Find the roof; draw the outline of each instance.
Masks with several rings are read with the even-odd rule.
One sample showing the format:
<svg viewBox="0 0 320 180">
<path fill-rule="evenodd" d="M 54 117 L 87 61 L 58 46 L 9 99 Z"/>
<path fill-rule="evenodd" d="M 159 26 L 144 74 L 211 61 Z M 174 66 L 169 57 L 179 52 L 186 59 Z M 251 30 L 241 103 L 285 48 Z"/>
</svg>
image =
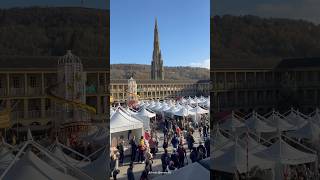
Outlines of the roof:
<svg viewBox="0 0 320 180">
<path fill-rule="evenodd" d="M 289 69 L 312 68 L 319 68 L 320 66 L 320 57 L 312 57 L 310 58 L 292 58 L 284 59 L 278 64 L 277 68 L 280 69 Z"/>
<path fill-rule="evenodd" d="M 262 58 L 256 57 L 258 58 L 237 59 L 223 59 L 213 60 L 211 61 L 212 63 L 213 70 L 217 70 L 236 69 L 272 69 L 278 65 L 281 60 L 282 59 L 274 58 Z"/>
<path fill-rule="evenodd" d="M 57 56 L 4 56 L 0 56 L 0 65 L 1 63 L 0 70 L 3 71 L 13 71 L 11 70 L 18 71 L 39 70 L 52 70 L 56 71 L 59 57 Z M 109 69 L 109 65 L 106 58 L 88 57 L 80 57 L 82 63 L 85 71 L 88 70 L 105 70 Z"/>
</svg>

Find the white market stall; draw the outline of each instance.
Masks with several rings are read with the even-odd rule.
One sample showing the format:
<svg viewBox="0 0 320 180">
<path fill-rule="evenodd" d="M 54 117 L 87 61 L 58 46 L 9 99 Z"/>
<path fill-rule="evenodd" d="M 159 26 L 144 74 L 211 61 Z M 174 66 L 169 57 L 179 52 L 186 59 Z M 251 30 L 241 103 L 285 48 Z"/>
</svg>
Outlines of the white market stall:
<svg viewBox="0 0 320 180">
<path fill-rule="evenodd" d="M 122 136 L 125 140 L 127 136 L 129 131 L 131 130 L 131 134 L 137 137 L 139 137 L 143 135 L 143 123 L 138 120 L 130 115 L 126 114 L 122 108 L 118 108 L 111 118 L 110 121 L 110 131 L 111 137 L 110 135 L 111 141 L 111 147 L 116 147 L 119 139 Z"/>
</svg>

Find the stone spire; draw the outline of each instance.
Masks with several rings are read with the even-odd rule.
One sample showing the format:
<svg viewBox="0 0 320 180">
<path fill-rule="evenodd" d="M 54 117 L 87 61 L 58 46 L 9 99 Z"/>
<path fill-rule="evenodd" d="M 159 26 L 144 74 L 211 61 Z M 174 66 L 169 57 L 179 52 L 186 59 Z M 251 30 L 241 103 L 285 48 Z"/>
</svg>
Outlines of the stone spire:
<svg viewBox="0 0 320 180">
<path fill-rule="evenodd" d="M 161 54 L 159 38 L 158 28 L 157 17 L 155 20 L 154 36 L 153 53 L 151 68 L 151 79 L 156 80 L 164 80 L 164 75 L 163 62 Z"/>
</svg>

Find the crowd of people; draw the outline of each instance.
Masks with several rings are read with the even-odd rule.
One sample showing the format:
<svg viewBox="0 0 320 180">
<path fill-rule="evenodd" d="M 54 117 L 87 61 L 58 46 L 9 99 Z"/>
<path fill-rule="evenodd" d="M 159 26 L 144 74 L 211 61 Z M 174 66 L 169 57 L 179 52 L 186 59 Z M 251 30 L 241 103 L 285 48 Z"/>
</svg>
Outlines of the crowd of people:
<svg viewBox="0 0 320 180">
<path fill-rule="evenodd" d="M 133 135 L 129 141 L 129 144 L 131 148 L 131 154 L 129 167 L 127 170 L 127 176 L 128 180 L 134 180 L 133 170 L 135 163 L 144 163 L 144 169 L 141 174 L 140 180 L 149 179 L 150 173 L 152 170 L 153 159 L 156 158 L 159 146 L 159 137 L 156 129 L 162 129 L 163 135 L 163 145 L 162 143 L 163 153 L 160 158 L 162 166 L 162 172 L 170 172 L 183 167 L 187 164 L 196 162 L 210 156 L 210 139 L 208 134 L 209 128 L 208 124 L 204 123 L 205 121 L 198 123 L 194 123 L 185 119 L 171 119 L 167 118 L 155 127 L 153 123 L 151 126 L 151 131 L 146 131 L 146 133 L 138 139 Z M 111 176 L 116 180 L 119 173 L 119 164 L 122 165 L 124 161 L 124 154 L 123 139 L 117 144 L 117 151 L 111 155 Z M 200 137 L 198 144 L 194 136 L 195 129 L 199 129 Z M 191 152 L 190 153 L 189 157 L 191 162 L 188 161 L 187 151 Z M 169 154 L 169 147 L 172 146 L 172 152 Z M 186 149 L 183 144 L 188 144 Z"/>
</svg>

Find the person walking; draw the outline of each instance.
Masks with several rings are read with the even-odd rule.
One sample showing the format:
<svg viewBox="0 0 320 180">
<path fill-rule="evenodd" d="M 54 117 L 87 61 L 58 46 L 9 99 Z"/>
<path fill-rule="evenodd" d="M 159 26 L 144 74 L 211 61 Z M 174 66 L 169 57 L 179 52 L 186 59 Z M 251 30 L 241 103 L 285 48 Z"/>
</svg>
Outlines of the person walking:
<svg viewBox="0 0 320 180">
<path fill-rule="evenodd" d="M 145 141 L 143 136 L 141 136 L 138 147 L 139 152 L 138 157 L 139 164 L 140 162 L 143 163 L 144 161 L 144 152 L 146 148 L 146 146 Z"/>
<path fill-rule="evenodd" d="M 165 127 L 164 125 L 163 130 L 164 138 L 167 138 L 168 137 L 168 133 L 169 131 L 166 125 Z"/>
<path fill-rule="evenodd" d="M 202 126 L 200 125 L 198 129 L 200 137 L 201 139 L 203 137 L 202 130 Z"/>
<path fill-rule="evenodd" d="M 198 150 L 197 148 L 197 156 L 198 154 L 196 162 L 197 161 L 201 161 L 199 160 L 205 159 L 205 154 L 206 154 L 203 148 L 199 148 Z"/>
<path fill-rule="evenodd" d="M 152 155 L 150 152 L 150 148 L 147 148 L 147 149 L 145 153 L 145 169 L 149 170 L 147 171 L 152 171 L 153 156 Z"/>
<path fill-rule="evenodd" d="M 162 172 L 167 172 L 167 166 L 169 165 L 170 159 L 170 155 L 168 153 L 167 149 L 164 149 L 164 152 L 161 156 L 162 170 Z"/>
<path fill-rule="evenodd" d="M 190 132 L 187 136 L 188 149 L 190 150 L 190 153 L 193 148 L 193 145 L 195 141 L 193 136 Z"/>
<path fill-rule="evenodd" d="M 156 149 L 157 143 L 155 138 L 153 136 L 149 141 L 150 152 L 151 152 L 154 157 L 156 154 Z"/>
<path fill-rule="evenodd" d="M 208 127 L 205 123 L 203 130 L 203 136 L 204 138 L 208 137 L 208 135 L 209 125 Z"/>
<path fill-rule="evenodd" d="M 120 158 L 119 156 L 119 161 L 122 165 L 124 161 L 124 145 L 123 147 L 124 142 L 125 141 L 121 140 L 117 147 L 117 148 L 119 152 Z"/>
<path fill-rule="evenodd" d="M 190 158 L 192 162 L 193 163 L 197 161 L 198 155 L 197 149 L 194 147 L 193 146 L 191 153 L 190 154 Z"/>
<path fill-rule="evenodd" d="M 137 145 L 136 140 L 135 142 L 135 137 L 134 135 L 130 141 L 131 149 L 131 161 L 134 162 L 136 158 L 136 154 L 138 146 Z"/>
<path fill-rule="evenodd" d="M 174 163 L 174 165 L 177 169 L 180 165 L 179 162 L 179 156 L 176 150 L 177 149 L 173 149 L 173 153 L 171 155 L 171 159 Z"/>
<path fill-rule="evenodd" d="M 134 174 L 133 171 L 133 162 L 130 162 L 129 168 L 127 170 L 127 179 L 130 180 L 135 180 Z"/>
<path fill-rule="evenodd" d="M 141 180 L 149 180 L 149 176 L 147 175 L 149 175 L 149 171 L 146 169 L 145 168 L 142 172 L 140 179 Z"/>
<path fill-rule="evenodd" d="M 210 139 L 211 138 L 207 137 L 205 139 L 205 146 L 204 144 L 206 151 L 206 157 L 210 157 Z"/>
<path fill-rule="evenodd" d="M 164 150 L 168 148 L 168 142 L 167 138 L 164 138 L 163 145 L 164 146 L 162 146 Z"/>
<path fill-rule="evenodd" d="M 199 144 L 197 148 L 198 153 L 201 155 L 202 159 L 206 158 L 206 152 L 207 154 L 205 146 L 203 145 L 201 141 L 199 141 Z M 202 153 L 201 154 L 199 153 L 201 150 Z"/>
<path fill-rule="evenodd" d="M 179 168 L 184 167 L 184 160 L 186 156 L 186 151 L 182 144 L 179 144 L 177 152 L 178 152 L 179 162 Z"/>
<path fill-rule="evenodd" d="M 177 149 L 179 142 L 179 140 L 176 134 L 175 133 L 171 141 L 172 145 L 174 149 Z"/>
</svg>

